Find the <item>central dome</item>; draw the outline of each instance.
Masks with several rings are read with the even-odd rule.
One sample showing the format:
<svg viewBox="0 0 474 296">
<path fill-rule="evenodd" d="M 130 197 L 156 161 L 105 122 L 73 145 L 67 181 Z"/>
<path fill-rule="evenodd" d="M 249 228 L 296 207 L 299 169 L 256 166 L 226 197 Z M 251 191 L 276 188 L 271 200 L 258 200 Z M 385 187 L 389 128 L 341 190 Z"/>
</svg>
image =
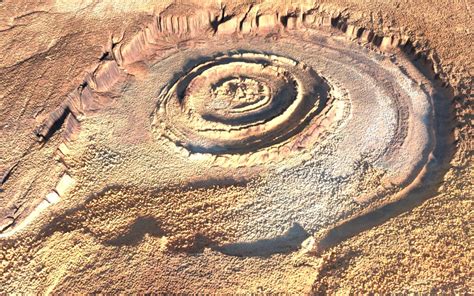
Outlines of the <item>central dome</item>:
<svg viewBox="0 0 474 296">
<path fill-rule="evenodd" d="M 287 145 L 291 150 L 295 144 L 294 140 L 310 126 L 326 106 L 330 97 L 330 88 L 326 81 L 311 68 L 297 61 L 284 57 L 260 53 L 245 52 L 234 54 L 225 54 L 211 58 L 194 66 L 176 81 L 169 84 L 161 93 L 154 124 L 160 135 L 164 136 L 191 153 L 218 154 L 248 154 L 270 147 L 279 147 Z"/>
</svg>

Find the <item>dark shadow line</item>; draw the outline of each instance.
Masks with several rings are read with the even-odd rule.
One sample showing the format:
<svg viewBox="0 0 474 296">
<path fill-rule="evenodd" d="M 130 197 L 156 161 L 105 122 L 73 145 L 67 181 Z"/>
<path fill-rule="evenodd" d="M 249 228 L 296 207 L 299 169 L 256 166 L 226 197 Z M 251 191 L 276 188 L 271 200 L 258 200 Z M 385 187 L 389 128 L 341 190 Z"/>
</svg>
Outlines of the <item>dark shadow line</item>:
<svg viewBox="0 0 474 296">
<path fill-rule="evenodd" d="M 283 234 L 270 239 L 263 239 L 251 242 L 233 243 L 220 246 L 210 246 L 211 249 L 230 256 L 247 257 L 269 257 L 272 255 L 280 253 L 290 253 L 299 250 L 303 241 L 311 235 L 299 224 L 295 222 L 292 227 Z"/>
<path fill-rule="evenodd" d="M 160 224 L 156 218 L 149 216 L 143 216 L 137 218 L 129 227 L 128 231 L 112 239 L 103 242 L 108 245 L 117 246 L 134 246 L 138 244 L 144 238 L 145 234 L 149 234 L 155 237 L 160 237 L 166 234 L 161 230 Z"/>
</svg>

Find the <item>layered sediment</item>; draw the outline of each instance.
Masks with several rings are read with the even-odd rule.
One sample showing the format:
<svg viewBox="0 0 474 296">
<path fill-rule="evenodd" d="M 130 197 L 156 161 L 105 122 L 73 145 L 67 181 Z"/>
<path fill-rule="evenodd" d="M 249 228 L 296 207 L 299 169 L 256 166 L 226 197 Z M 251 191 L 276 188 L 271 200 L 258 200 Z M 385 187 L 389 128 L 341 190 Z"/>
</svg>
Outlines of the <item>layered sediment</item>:
<svg viewBox="0 0 474 296">
<path fill-rule="evenodd" d="M 448 82 L 438 65 L 436 55 L 419 49 L 413 40 L 400 34 L 382 34 L 351 22 L 346 11 L 328 9 L 324 6 L 299 5 L 275 11 L 263 5 L 245 5 L 235 8 L 180 10 L 180 5 L 172 5 L 154 16 L 133 36 L 111 36 L 97 62 L 86 74 L 81 84 L 65 95 L 64 101 L 33 130 L 36 140 L 32 147 L 57 144 L 57 151 L 47 159 L 56 159 L 61 165 L 47 194 L 40 196 L 27 192 L 20 198 L 30 206 L 21 211 L 6 211 L 0 227 L 0 237 L 11 247 L 17 237 L 28 237 L 37 244 L 55 233 L 84 232 L 106 246 L 134 246 L 151 236 L 160 240 L 160 250 L 178 257 L 207 252 L 237 258 L 315 256 L 342 241 L 419 205 L 438 184 L 446 171 L 455 143 L 452 133 L 450 94 L 433 80 L 440 78 L 446 86 Z M 20 163 L 5 172 L 0 183 L 7 183 L 10 177 L 21 178 Z M 3 195 L 21 190 L 6 186 Z"/>
<path fill-rule="evenodd" d="M 341 15 L 313 9 L 265 13 L 256 6 L 250 6 L 238 14 L 228 14 L 225 10 L 215 11 L 198 10 L 188 15 L 173 15 L 173 8 L 155 17 L 153 21 L 127 42 L 112 38 L 98 65 L 36 131 L 39 141 L 45 142 L 64 123 L 65 142 L 58 148 L 63 158 L 70 152 L 69 146 L 80 134 L 81 122 L 105 112 L 122 101 L 136 101 L 127 88 L 140 90 L 142 96 L 158 96 L 148 101 L 156 106 L 149 127 L 142 132 L 155 135 L 157 146 L 167 147 L 190 166 L 209 166 L 216 169 L 248 169 L 247 178 L 253 179 L 254 171 L 268 170 L 280 165 L 279 171 L 301 170 L 306 177 L 302 182 L 312 184 L 321 190 L 304 194 L 309 201 L 315 198 L 325 204 L 325 192 L 338 191 L 344 208 L 329 208 L 323 218 L 303 219 L 309 231 L 314 233 L 340 220 L 356 214 L 359 205 L 370 209 L 370 202 L 382 202 L 414 182 L 428 162 L 435 145 L 433 90 L 429 82 L 402 56 L 390 60 L 379 54 L 369 52 L 350 44 L 341 37 L 334 38 L 325 31 L 337 28 L 345 32 L 346 37 L 377 46 L 384 51 L 406 46 L 408 41 L 393 36 L 381 37 L 369 31 L 345 23 Z M 312 174 L 317 170 L 339 176 L 328 182 Z M 313 209 L 308 203 L 299 215 Z M 291 209 L 280 215 L 293 215 Z M 174 65 L 166 65 L 171 58 Z M 261 236 L 273 235 L 273 231 Z M 276 227 L 284 229 L 290 225 Z"/>
</svg>

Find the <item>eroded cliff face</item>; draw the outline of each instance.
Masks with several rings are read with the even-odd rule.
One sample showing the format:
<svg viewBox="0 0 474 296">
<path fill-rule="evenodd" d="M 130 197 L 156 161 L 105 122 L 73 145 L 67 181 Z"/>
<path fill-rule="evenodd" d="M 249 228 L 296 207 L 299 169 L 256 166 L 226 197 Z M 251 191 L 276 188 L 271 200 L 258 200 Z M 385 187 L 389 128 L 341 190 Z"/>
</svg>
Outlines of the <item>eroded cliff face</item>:
<svg viewBox="0 0 474 296">
<path fill-rule="evenodd" d="M 2 44 L 11 54 L 2 59 L 5 87 L 2 103 L 2 133 L 9 139 L 2 149 L 0 228 L 4 292 L 15 291 L 18 283 L 33 283 L 23 291 L 170 291 L 249 292 L 424 291 L 467 291 L 468 271 L 453 269 L 441 274 L 439 267 L 432 267 L 439 280 L 432 282 L 409 281 L 425 261 L 409 251 L 414 270 L 382 276 L 394 268 L 392 259 L 386 265 L 370 262 L 374 258 L 392 258 L 397 248 L 390 239 L 396 231 L 406 234 L 401 240 L 413 241 L 412 224 L 422 220 L 423 208 L 432 207 L 433 219 L 459 219 L 456 240 L 467 242 L 467 233 L 461 231 L 464 217 L 455 214 L 440 218 L 444 209 L 457 209 L 472 186 L 465 177 L 470 166 L 470 101 L 472 54 L 467 47 L 468 29 L 455 30 L 462 38 L 458 47 L 466 55 L 452 60 L 441 40 L 430 32 L 434 16 L 425 16 L 423 22 L 415 23 L 401 12 L 413 6 L 423 7 L 427 4 L 372 3 L 365 7 L 357 2 L 340 3 L 156 3 L 152 1 L 125 5 L 99 1 L 74 5 L 60 2 L 17 5 L 2 2 Z M 472 251 L 467 245 L 442 248 L 432 242 L 424 230 L 414 245 L 446 254 L 459 250 Z M 354 280 L 360 272 L 377 268 L 374 279 Z M 467 263 L 463 254 L 456 255 L 462 269 Z M 19 34 L 32 40 L 29 46 L 13 34 Z M 100 268 L 108 277 L 96 278 Z M 442 223 L 425 227 L 445 229 Z M 380 11 L 392 11 L 399 9 L 390 17 Z M 456 184 L 467 184 L 459 192 Z"/>
</svg>

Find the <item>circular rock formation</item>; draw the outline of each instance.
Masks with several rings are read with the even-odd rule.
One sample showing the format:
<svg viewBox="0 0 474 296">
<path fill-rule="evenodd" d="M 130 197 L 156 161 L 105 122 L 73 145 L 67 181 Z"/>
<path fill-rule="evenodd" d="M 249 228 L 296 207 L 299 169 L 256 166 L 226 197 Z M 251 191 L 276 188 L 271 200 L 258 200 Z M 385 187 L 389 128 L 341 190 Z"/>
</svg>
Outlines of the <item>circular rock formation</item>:
<svg viewBox="0 0 474 296">
<path fill-rule="evenodd" d="M 417 289 L 434 278 L 412 277 L 426 265 L 426 243 L 434 242 L 431 234 L 420 240 L 420 226 L 442 216 L 439 200 L 386 224 L 374 232 L 357 236 L 357 245 L 346 242 L 321 260 L 312 255 L 419 205 L 436 191 L 444 176 L 442 191 L 458 197 L 450 188 L 460 187 L 447 179 L 468 179 L 457 161 L 448 175 L 452 127 L 451 96 L 421 74 L 425 58 L 432 59 L 434 72 L 442 79 L 445 73 L 436 67 L 451 64 L 425 42 L 435 24 L 425 17 L 422 27 L 411 22 L 420 19 L 401 6 L 361 3 L 361 8 L 325 3 L 258 1 L 220 1 L 202 6 L 146 0 L 158 7 L 132 15 L 123 10 L 112 18 L 99 18 L 106 10 L 99 0 L 68 17 L 60 11 L 28 7 L 15 12 L 2 34 L 24 36 L 32 46 L 23 54 L 24 42 L 7 42 L 8 64 L 3 70 L 8 112 L 3 112 L 5 138 L 18 139 L 5 146 L 0 165 L 0 259 L 4 276 L 0 283 L 5 292 L 32 292 L 36 286 L 21 283 L 37 283 L 49 293 L 75 290 L 121 292 L 127 291 L 166 292 L 214 291 L 223 287 L 230 293 L 281 292 L 303 295 L 315 283 L 315 294 L 347 290 L 347 283 L 353 287 L 391 287 L 380 284 L 380 278 L 405 289 L 412 281 Z M 456 223 L 433 223 L 423 228 L 441 230 L 442 243 L 466 238 L 441 229 L 460 224 Z M 66 21 L 66 31 L 47 37 L 41 29 L 50 22 Z M 418 57 L 415 67 L 400 50 Z M 87 66 L 91 66 L 80 85 L 77 77 Z M 435 281 L 435 286 L 449 287 L 452 281 Z M 433 253 L 446 249 L 444 244 L 436 244 Z M 108 27 L 114 34 L 106 45 Z M 398 283 L 407 269 L 406 284 Z M 329 274 L 335 274 L 334 284 L 326 280 Z M 137 31 L 143 18 L 149 24 Z M 443 33 L 437 43 L 447 45 Z M 407 248 L 393 253 L 393 248 L 403 245 Z M 28 136 L 34 131 L 40 144 Z M 395 259 L 381 264 L 377 258 Z M 449 254 L 463 249 L 448 248 Z M 81 13 L 89 17 L 78 22 Z M 103 53 L 94 52 L 103 44 Z M 63 91 L 71 91 L 62 101 Z M 405 241 L 396 240 L 403 233 Z"/>
<path fill-rule="evenodd" d="M 236 22 L 224 18 L 216 23 L 196 16 L 187 18 L 161 15 L 128 42 L 114 45 L 114 40 L 100 64 L 36 132 L 41 139 L 48 140 L 61 118 L 67 116 L 65 130 L 73 135 L 77 125 L 82 128 L 77 140 L 69 143 L 73 151 L 66 162 L 78 164 L 73 179 L 89 180 L 92 174 L 103 181 L 81 182 L 82 194 L 107 191 L 103 184 L 114 184 L 140 191 L 152 190 L 222 187 L 239 196 L 238 203 L 225 198 L 219 201 L 215 196 L 206 197 L 207 207 L 196 206 L 194 198 L 180 199 L 150 215 L 164 222 L 170 250 L 193 250 L 205 246 L 232 255 L 267 255 L 299 249 L 303 240 L 350 217 L 354 217 L 408 193 L 427 169 L 436 143 L 434 120 L 434 90 L 430 82 L 402 55 L 387 56 L 349 42 L 329 28 L 320 29 L 327 21 L 326 16 L 309 17 L 313 11 L 283 23 L 277 14 L 262 15 L 258 12 Z M 199 219 L 209 214 L 209 228 L 200 227 L 200 233 L 181 229 L 179 216 L 195 212 Z M 51 204 L 66 194 L 61 183 L 43 204 Z M 168 199 L 165 194 L 160 197 L 149 197 L 152 204 Z M 184 25 L 196 22 L 200 25 L 190 28 Z M 68 154 L 69 148 L 60 147 L 61 152 Z M 289 25 L 297 20 L 296 28 Z"/>
<path fill-rule="evenodd" d="M 246 154 L 256 152 L 264 148 L 285 146 L 289 149 L 301 143 L 301 134 L 313 133 L 307 127 L 315 123 L 330 98 L 330 86 L 312 68 L 291 59 L 279 56 L 245 52 L 237 54 L 223 55 L 201 63 L 196 66 L 169 86 L 164 89 L 160 97 L 155 125 L 160 133 L 191 153 L 220 154 Z"/>
<path fill-rule="evenodd" d="M 312 34 L 300 35 L 295 32 L 267 43 L 265 38 L 254 36 L 235 40 L 224 36 L 210 40 L 206 46 L 185 49 L 172 54 L 172 59 L 158 60 L 150 70 L 151 75 L 141 85 L 149 85 L 159 80 L 157 107 L 153 114 L 153 130 L 157 139 L 163 139 L 182 152 L 183 161 L 193 166 L 240 168 L 253 178 L 255 166 L 269 170 L 272 176 L 258 193 L 262 198 L 271 200 L 268 208 L 244 209 L 256 217 L 269 216 L 269 230 L 259 229 L 260 235 L 251 234 L 247 237 L 266 237 L 281 234 L 270 229 L 287 229 L 292 226 L 286 219 L 291 216 L 312 232 L 317 231 L 321 224 L 329 224 L 355 211 L 354 201 L 362 204 L 399 193 L 416 180 L 425 165 L 434 146 L 432 89 L 423 76 L 403 57 L 393 60 L 355 46 L 351 46 L 343 39 L 317 38 Z M 242 233 L 253 233 L 257 227 L 252 223 L 248 223 Z M 304 204 L 297 209 L 281 207 L 292 202 Z M 313 212 L 318 208 L 325 208 L 326 212 Z M 340 200 L 340 204 L 333 204 L 332 199 Z"/>
</svg>

